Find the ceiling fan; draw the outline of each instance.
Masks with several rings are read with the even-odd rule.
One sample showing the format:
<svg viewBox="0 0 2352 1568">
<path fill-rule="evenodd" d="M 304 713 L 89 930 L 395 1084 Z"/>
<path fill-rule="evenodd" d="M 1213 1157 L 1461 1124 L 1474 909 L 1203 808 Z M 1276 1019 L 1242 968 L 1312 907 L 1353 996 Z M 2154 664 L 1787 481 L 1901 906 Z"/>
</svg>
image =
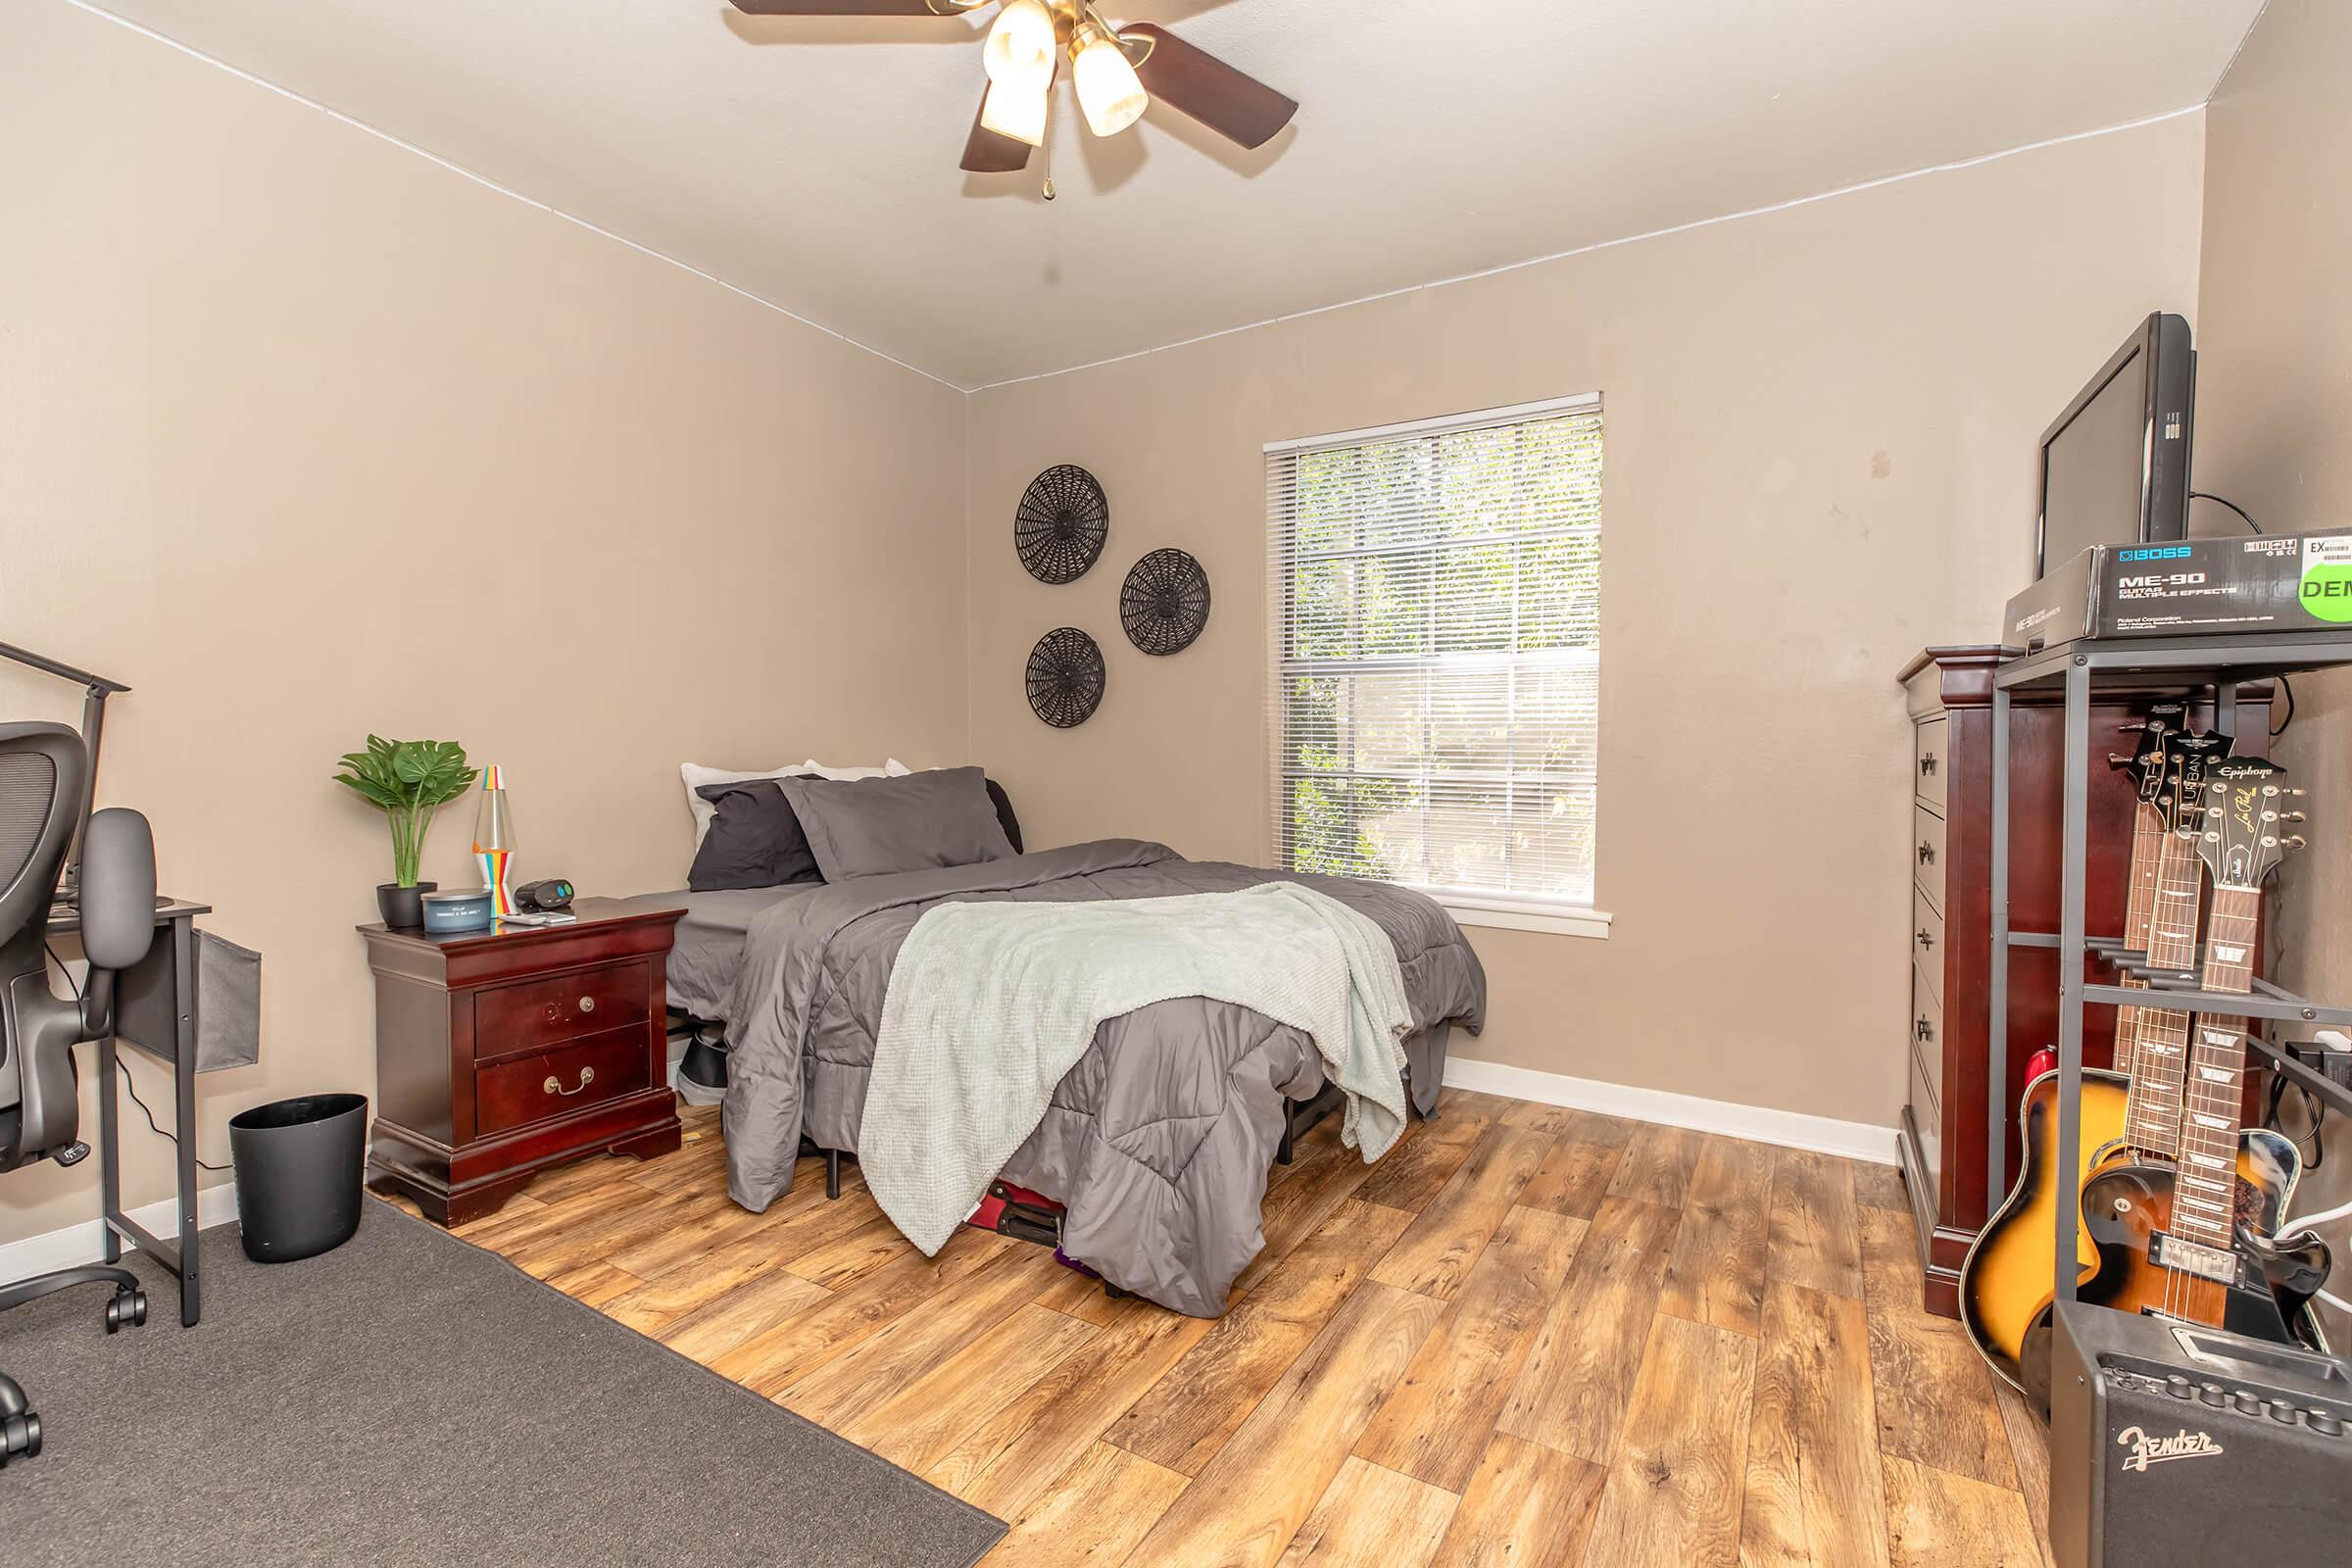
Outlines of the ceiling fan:
<svg viewBox="0 0 2352 1568">
<path fill-rule="evenodd" d="M 1045 144 L 1053 83 L 1066 58 L 1083 116 L 1096 136 L 1112 136 L 1131 126 L 1154 97 L 1245 148 L 1258 148 L 1280 131 L 1298 110 L 1295 101 L 1151 23 L 1135 23 L 1114 29 L 1089 0 L 1005 0 L 982 49 L 988 83 L 959 166 L 968 172 L 999 173 L 1025 170 L 1031 149 Z M 974 12 L 999 0 L 731 0 L 739 11 L 760 16 L 951 18 Z M 1044 195 L 1054 195 L 1049 173 Z"/>
</svg>

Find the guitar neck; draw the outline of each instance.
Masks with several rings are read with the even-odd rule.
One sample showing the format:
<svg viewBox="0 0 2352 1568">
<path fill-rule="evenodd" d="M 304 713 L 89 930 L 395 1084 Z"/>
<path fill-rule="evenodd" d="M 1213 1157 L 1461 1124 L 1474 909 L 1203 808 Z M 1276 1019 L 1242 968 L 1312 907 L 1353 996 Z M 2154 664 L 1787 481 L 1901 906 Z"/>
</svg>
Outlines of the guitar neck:
<svg viewBox="0 0 2352 1568">
<path fill-rule="evenodd" d="M 2232 1246 L 2236 1152 L 2241 1124 L 2245 1018 L 2206 1013 L 2197 1019 L 2189 1054 L 2185 1097 L 2180 1128 L 2180 1163 L 2173 1229 L 2180 1237 L 2220 1249 Z M 2206 991 L 2250 993 L 2261 900 L 2259 888 L 2220 886 L 2214 890 L 2201 983 Z"/>
<path fill-rule="evenodd" d="M 2178 1154 L 2183 1101 L 2190 1014 L 2182 1009 L 2142 1006 L 2132 1009 L 2125 1137 L 2134 1149 L 2167 1160 Z M 2203 886 L 2202 869 L 2191 839 L 2180 833 L 2164 832 L 2152 880 L 2150 921 L 2146 949 L 2150 966 L 2185 970 L 2195 965 L 2197 930 Z M 2126 1023 L 2119 1020 L 2119 1040 Z"/>
<path fill-rule="evenodd" d="M 2148 946 L 2162 846 L 2167 836 L 2161 812 L 2155 806 L 2143 800 L 2136 805 L 2124 937 L 2126 949 L 2143 952 Z M 2114 1068 L 2129 1075 L 2134 1071 L 2136 1007 L 2126 1006 L 2118 1009 L 2114 1041 Z M 2143 988 L 2145 983 L 2128 972 L 2121 980 L 2128 988 Z"/>
</svg>

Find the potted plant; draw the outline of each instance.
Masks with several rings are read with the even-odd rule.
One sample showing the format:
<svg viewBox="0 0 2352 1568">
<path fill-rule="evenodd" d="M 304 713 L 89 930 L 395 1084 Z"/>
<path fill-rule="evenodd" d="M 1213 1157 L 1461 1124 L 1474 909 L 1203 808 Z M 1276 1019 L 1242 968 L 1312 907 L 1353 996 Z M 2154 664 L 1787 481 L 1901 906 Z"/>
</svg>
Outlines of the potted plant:
<svg viewBox="0 0 2352 1568">
<path fill-rule="evenodd" d="M 386 814 L 392 835 L 395 881 L 377 886 L 379 908 L 386 926 L 415 927 L 422 925 L 421 894 L 436 890 L 437 883 L 417 881 L 420 856 L 433 811 L 467 791 L 478 775 L 468 764 L 463 747 L 453 742 L 386 740 L 370 734 L 363 751 L 344 755 L 337 779 Z"/>
</svg>

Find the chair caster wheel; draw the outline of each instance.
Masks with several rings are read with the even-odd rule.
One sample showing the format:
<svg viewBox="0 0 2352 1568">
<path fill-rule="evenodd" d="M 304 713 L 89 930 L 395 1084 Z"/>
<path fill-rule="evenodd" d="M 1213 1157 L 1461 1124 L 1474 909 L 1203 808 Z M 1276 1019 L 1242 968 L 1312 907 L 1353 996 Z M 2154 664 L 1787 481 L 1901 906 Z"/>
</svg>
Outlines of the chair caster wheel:
<svg viewBox="0 0 2352 1568">
<path fill-rule="evenodd" d="M 4 1467 L 11 1459 L 35 1457 L 40 1453 L 42 1446 L 42 1427 L 38 1415 L 29 1409 L 20 1416 L 11 1416 L 0 1422 L 0 1467 Z"/>
<path fill-rule="evenodd" d="M 125 1326 L 142 1326 L 146 1320 L 148 1303 L 143 1289 L 125 1287 L 119 1289 L 105 1308 L 105 1331 L 111 1335 Z"/>
</svg>

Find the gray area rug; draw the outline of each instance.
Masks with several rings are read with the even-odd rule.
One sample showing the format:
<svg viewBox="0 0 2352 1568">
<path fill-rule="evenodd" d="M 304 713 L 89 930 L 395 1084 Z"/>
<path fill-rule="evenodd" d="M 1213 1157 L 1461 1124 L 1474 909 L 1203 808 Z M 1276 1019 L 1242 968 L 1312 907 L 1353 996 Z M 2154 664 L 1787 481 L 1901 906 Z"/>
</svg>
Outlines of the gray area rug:
<svg viewBox="0 0 2352 1568">
<path fill-rule="evenodd" d="M 48 1432 L 43 1454 L 0 1469 L 0 1536 L 24 1562 L 176 1561 L 203 1564 L 691 1564 L 703 1568 L 772 1562 L 845 1568 L 964 1568 L 1003 1536 L 1001 1522 L 552 1290 L 496 1256 L 372 1200 L 357 1236 L 337 1251 L 268 1268 L 246 1260 L 231 1225 L 204 1235 L 204 1321 L 181 1330 L 172 1282 L 134 1252 L 129 1266 L 149 1278 L 149 1323 L 109 1338 L 100 1327 L 106 1287 L 81 1287 L 0 1315 L 0 1366 L 24 1385 Z"/>
</svg>

